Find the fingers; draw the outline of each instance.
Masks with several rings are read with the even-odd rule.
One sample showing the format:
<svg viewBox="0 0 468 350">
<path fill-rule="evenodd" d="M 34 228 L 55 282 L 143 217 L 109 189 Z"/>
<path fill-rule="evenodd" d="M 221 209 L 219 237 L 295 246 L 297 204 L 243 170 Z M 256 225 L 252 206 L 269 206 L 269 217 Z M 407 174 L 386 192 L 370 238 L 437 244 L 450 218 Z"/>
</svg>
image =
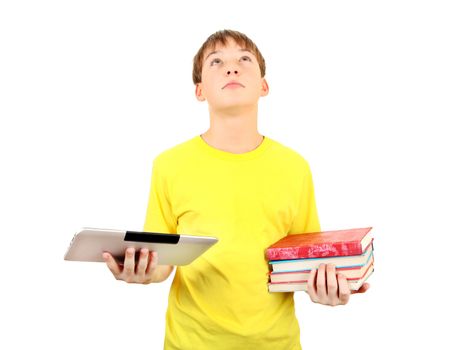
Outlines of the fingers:
<svg viewBox="0 0 468 350">
<path fill-rule="evenodd" d="M 158 257 L 157 252 L 153 251 L 152 251 L 150 255 L 150 262 L 147 269 L 147 274 L 151 276 L 152 276 L 157 266 L 158 262 Z"/>
<path fill-rule="evenodd" d="M 331 305 L 334 306 L 338 304 L 338 286 L 335 266 L 332 264 L 327 264 L 326 269 L 326 277 L 327 291 L 327 295 Z"/>
<path fill-rule="evenodd" d="M 135 249 L 132 247 L 126 249 L 124 264 L 123 269 L 123 273 L 128 277 L 134 275 L 135 267 Z"/>
<path fill-rule="evenodd" d="M 120 266 L 110 253 L 104 252 L 102 256 L 104 260 L 116 279 L 125 281 L 128 283 L 142 283 L 146 284 L 151 282 L 151 278 L 156 268 L 158 261 L 157 252 L 151 252 L 146 248 L 142 248 L 138 255 L 134 247 L 128 247 L 125 252 L 125 261 Z"/>
<path fill-rule="evenodd" d="M 309 278 L 307 284 L 307 291 L 310 297 L 313 302 L 317 303 L 320 301 L 319 300 L 316 288 L 316 283 L 317 269 L 312 269 L 311 274 L 310 272 Z"/>
<path fill-rule="evenodd" d="M 321 264 L 317 270 L 312 270 L 307 283 L 307 291 L 312 301 L 321 304 L 334 306 L 347 304 L 351 294 L 346 277 L 342 274 L 336 273 L 336 267 L 332 264 Z"/>
<path fill-rule="evenodd" d="M 358 290 L 352 291 L 352 294 L 360 293 L 364 293 L 370 288 L 370 284 L 368 283 L 364 283 Z"/>
<path fill-rule="evenodd" d="M 307 291 L 312 301 L 316 303 L 328 304 L 328 300 L 326 280 L 326 275 L 325 273 L 326 269 L 326 265 L 322 264 L 316 269 L 312 270 L 307 283 Z"/>
<path fill-rule="evenodd" d="M 338 274 L 337 277 L 338 283 L 339 297 L 338 295 L 339 300 L 339 304 L 343 305 L 347 304 L 350 298 L 350 291 L 347 279 L 343 274 Z"/>
<path fill-rule="evenodd" d="M 320 301 L 322 303 L 326 302 L 328 298 L 327 298 L 326 277 L 325 270 L 326 272 L 326 265 L 322 264 L 320 264 L 320 265 L 317 272 L 316 282 L 317 294 Z"/>
<path fill-rule="evenodd" d="M 116 261 L 110 253 L 105 252 L 104 251 L 102 255 L 106 264 L 114 276 L 117 278 L 118 274 L 119 276 L 121 272 L 121 270 L 119 266 Z"/>
<path fill-rule="evenodd" d="M 140 279 L 144 279 L 146 273 L 148 262 L 148 249 L 144 248 L 142 249 L 141 249 L 137 267 L 137 269 L 136 273 Z"/>
</svg>

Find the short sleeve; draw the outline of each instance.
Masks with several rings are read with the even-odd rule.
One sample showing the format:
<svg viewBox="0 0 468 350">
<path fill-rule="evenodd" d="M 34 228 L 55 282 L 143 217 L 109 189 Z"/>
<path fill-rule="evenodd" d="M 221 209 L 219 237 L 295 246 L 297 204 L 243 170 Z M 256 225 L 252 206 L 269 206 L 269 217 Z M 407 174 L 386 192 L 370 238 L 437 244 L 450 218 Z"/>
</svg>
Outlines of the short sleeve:
<svg viewBox="0 0 468 350">
<path fill-rule="evenodd" d="M 315 198 L 313 181 L 311 171 L 308 163 L 306 162 L 302 186 L 297 213 L 294 219 L 288 234 L 293 234 L 313 232 L 320 232 L 320 225 L 317 210 Z"/>
<path fill-rule="evenodd" d="M 161 166 L 159 158 L 157 156 L 153 163 L 149 197 L 144 228 L 145 232 L 177 233 L 177 221 L 172 212 L 170 200 L 168 196 L 167 185 L 167 176 L 165 176 L 164 168 Z"/>
</svg>

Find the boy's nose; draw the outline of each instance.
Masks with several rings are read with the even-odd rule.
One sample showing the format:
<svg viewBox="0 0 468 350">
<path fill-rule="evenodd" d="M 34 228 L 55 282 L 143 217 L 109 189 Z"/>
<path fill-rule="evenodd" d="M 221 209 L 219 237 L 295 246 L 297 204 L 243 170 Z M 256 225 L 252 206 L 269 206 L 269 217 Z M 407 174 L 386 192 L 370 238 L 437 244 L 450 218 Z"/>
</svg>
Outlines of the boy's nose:
<svg viewBox="0 0 468 350">
<path fill-rule="evenodd" d="M 227 73 L 227 75 L 231 75 L 231 73 L 237 75 L 238 73 L 238 71 L 236 70 L 229 70 L 225 73 Z"/>
</svg>

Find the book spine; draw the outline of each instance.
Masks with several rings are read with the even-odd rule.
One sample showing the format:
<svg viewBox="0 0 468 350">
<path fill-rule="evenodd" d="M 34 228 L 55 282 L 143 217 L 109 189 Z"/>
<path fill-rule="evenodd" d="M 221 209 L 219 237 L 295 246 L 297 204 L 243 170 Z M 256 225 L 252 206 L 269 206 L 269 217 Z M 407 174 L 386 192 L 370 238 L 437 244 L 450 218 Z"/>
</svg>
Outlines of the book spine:
<svg viewBox="0 0 468 350">
<path fill-rule="evenodd" d="M 318 245 L 299 247 L 268 248 L 266 252 L 266 255 L 269 260 L 281 260 L 296 259 L 320 257 L 346 256 L 359 255 L 363 253 L 361 243 L 361 241 L 350 241 L 352 242 L 326 243 Z"/>
</svg>

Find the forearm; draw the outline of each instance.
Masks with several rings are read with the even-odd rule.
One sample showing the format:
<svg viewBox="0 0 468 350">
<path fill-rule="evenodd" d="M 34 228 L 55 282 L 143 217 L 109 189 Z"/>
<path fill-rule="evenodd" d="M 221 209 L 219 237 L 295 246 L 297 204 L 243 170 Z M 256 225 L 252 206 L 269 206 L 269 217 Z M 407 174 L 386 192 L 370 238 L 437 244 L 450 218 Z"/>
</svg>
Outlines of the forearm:
<svg viewBox="0 0 468 350">
<path fill-rule="evenodd" d="M 170 265 L 157 265 L 151 279 L 151 283 L 159 283 L 165 281 L 170 275 L 174 268 L 174 266 Z"/>
</svg>

